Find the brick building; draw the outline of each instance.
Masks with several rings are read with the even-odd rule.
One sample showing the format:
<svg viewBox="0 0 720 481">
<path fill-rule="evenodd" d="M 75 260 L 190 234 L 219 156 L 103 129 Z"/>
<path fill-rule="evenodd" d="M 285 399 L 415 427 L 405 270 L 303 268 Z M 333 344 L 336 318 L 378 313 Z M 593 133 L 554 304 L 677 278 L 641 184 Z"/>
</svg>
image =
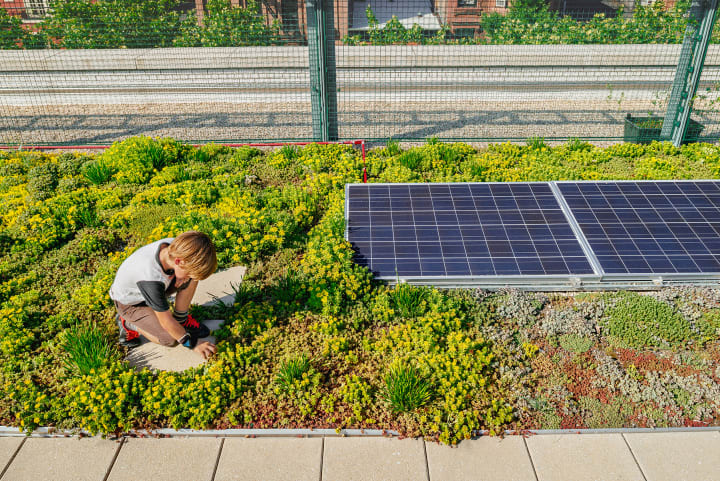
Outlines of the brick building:
<svg viewBox="0 0 720 481">
<path fill-rule="evenodd" d="M 335 18 L 335 33 L 338 40 L 349 34 L 360 34 L 369 29 L 367 17 L 365 13 L 368 6 L 372 9 L 380 28 L 394 16 L 408 29 L 417 24 L 430 34 L 438 30 L 444 25 L 448 25 L 453 33 L 465 36 L 473 36 L 479 33 L 479 21 L 483 12 L 507 12 L 508 0 L 334 0 Z M 306 9 L 305 0 L 257 0 L 261 5 L 262 12 L 268 22 L 277 21 L 286 39 L 304 43 L 306 36 Z M 39 20 L 48 13 L 50 0 L 0 0 L 0 5 L 14 15 L 20 16 L 26 21 Z M 180 2 L 180 10 L 187 11 L 195 8 L 198 19 L 201 23 L 207 0 L 185 0 Z M 233 6 L 244 7 L 247 0 L 229 0 Z"/>
<path fill-rule="evenodd" d="M 39 19 L 45 16 L 49 7 L 50 0 L 0 0 L 0 7 L 4 7 L 11 15 L 19 16 L 26 21 L 31 21 Z"/>
</svg>

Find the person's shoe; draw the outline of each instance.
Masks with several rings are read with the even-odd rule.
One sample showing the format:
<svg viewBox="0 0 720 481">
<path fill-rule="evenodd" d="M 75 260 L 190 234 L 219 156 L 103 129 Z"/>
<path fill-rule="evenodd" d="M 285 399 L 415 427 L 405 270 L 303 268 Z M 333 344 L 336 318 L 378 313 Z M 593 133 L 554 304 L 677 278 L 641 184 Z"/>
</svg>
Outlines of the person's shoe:
<svg viewBox="0 0 720 481">
<path fill-rule="evenodd" d="M 119 344 L 127 348 L 133 348 L 139 346 L 141 342 L 139 332 L 135 330 L 129 329 L 126 325 L 126 321 L 118 315 L 116 316 L 116 320 L 119 330 Z"/>
<path fill-rule="evenodd" d="M 198 339 L 208 337 L 210 334 L 210 330 L 205 325 L 201 324 L 192 316 L 188 315 L 187 319 L 184 323 L 180 323 L 190 335 Z"/>
</svg>

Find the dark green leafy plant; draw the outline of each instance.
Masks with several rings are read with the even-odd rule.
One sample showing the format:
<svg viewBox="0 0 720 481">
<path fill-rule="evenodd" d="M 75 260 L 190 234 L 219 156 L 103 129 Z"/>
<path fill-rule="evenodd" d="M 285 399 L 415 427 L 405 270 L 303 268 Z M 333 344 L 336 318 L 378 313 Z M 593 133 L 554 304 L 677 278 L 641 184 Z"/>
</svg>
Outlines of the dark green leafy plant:
<svg viewBox="0 0 720 481">
<path fill-rule="evenodd" d="M 89 375 L 92 369 L 97 370 L 111 363 L 118 358 L 118 353 L 112 346 L 107 337 L 94 324 L 84 323 L 70 328 L 64 332 L 63 346 L 68 356 L 64 360 L 67 371 L 77 374 Z"/>
<path fill-rule="evenodd" d="M 391 405 L 393 413 L 402 413 L 412 411 L 427 404 L 432 398 L 429 380 L 421 375 L 418 370 L 411 366 L 407 365 L 401 365 L 391 368 L 385 377 L 385 398 Z"/>
<path fill-rule="evenodd" d="M 277 283 L 273 286 L 271 286 L 269 294 L 283 309 L 291 308 L 295 310 L 303 309 L 307 296 L 307 292 L 303 287 L 304 281 L 296 274 L 292 272 L 288 272 L 287 274 L 278 279 Z"/>
<path fill-rule="evenodd" d="M 144 147 L 144 154 L 146 161 L 150 165 L 156 170 L 162 170 L 165 166 L 168 161 L 166 154 L 161 144 L 153 142 L 149 142 Z"/>
<path fill-rule="evenodd" d="M 83 225 L 87 227 L 99 227 L 101 224 L 101 222 L 94 207 L 90 205 L 86 205 L 84 208 L 80 209 L 78 213 L 78 219 L 81 223 Z"/>
</svg>

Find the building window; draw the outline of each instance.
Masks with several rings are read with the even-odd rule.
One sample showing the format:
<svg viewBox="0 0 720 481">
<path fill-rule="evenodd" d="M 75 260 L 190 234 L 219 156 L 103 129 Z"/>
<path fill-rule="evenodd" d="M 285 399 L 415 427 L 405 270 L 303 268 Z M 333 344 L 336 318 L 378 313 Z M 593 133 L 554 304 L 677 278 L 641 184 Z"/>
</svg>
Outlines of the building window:
<svg viewBox="0 0 720 481">
<path fill-rule="evenodd" d="M 49 0 L 24 0 L 26 14 L 28 18 L 40 18 L 46 16 L 49 8 Z"/>
<path fill-rule="evenodd" d="M 506 8 L 507 6 L 507 0 L 496 0 L 496 8 Z"/>
<path fill-rule="evenodd" d="M 474 38 L 476 33 L 476 29 L 474 28 L 457 28 L 454 32 L 456 37 L 459 38 Z"/>
<path fill-rule="evenodd" d="M 476 7 L 477 5 L 477 0 L 458 0 L 458 8 Z"/>
</svg>

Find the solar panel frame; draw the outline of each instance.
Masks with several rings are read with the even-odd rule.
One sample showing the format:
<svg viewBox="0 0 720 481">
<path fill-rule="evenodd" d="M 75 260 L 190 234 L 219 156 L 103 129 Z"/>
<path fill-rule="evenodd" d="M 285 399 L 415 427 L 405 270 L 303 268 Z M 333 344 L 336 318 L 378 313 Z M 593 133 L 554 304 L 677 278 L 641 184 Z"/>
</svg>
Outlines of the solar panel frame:
<svg viewBox="0 0 720 481">
<path fill-rule="evenodd" d="M 589 246 L 598 264 L 603 282 L 626 282 L 645 281 L 654 285 L 671 282 L 709 284 L 716 284 L 720 279 L 720 269 L 704 272 L 686 264 L 694 255 L 686 249 L 699 242 L 711 253 L 715 265 L 720 265 L 720 230 L 706 228 L 699 224 L 704 223 L 711 228 L 707 215 L 717 215 L 716 224 L 720 228 L 720 179 L 683 179 L 675 180 L 557 181 L 553 182 L 567 207 L 567 215 L 579 230 L 578 234 Z M 573 208 L 568 201 L 572 194 L 562 187 L 574 184 L 586 186 L 589 190 L 595 185 L 603 197 L 597 196 L 587 203 L 588 209 Z M 713 185 L 714 202 L 702 186 Z M 644 222 L 643 217 L 636 212 L 642 208 L 646 220 L 652 219 L 656 222 Z M 688 191 L 692 191 L 699 206 L 688 197 Z M 598 209 L 594 212 L 595 222 L 591 219 L 587 210 Z M 638 254 L 620 254 L 618 247 L 624 252 L 636 250 Z M 608 193 L 621 193 L 623 197 L 607 197 Z M 678 254 L 671 257 L 668 249 L 677 250 Z M 667 236 L 661 245 L 657 236 Z M 715 239 L 701 240 L 701 235 L 709 236 Z M 626 208 L 628 212 L 611 212 Z M 604 235 L 607 240 L 603 242 L 598 241 Z M 625 262 L 621 260 L 622 256 L 629 257 Z M 710 241 L 713 251 L 707 249 Z M 678 195 L 671 199 L 667 195 Z M 656 196 L 648 200 L 648 195 Z M 605 221 L 605 226 L 598 215 Z"/>
<path fill-rule="evenodd" d="M 423 244 L 416 243 L 418 268 L 415 273 L 406 271 L 393 275 L 377 275 L 378 279 L 394 282 L 456 286 L 467 285 L 489 287 L 516 286 L 547 289 L 570 288 L 599 279 L 599 273 L 590 261 L 588 254 L 557 197 L 557 193 L 548 182 L 499 183 L 394 183 L 346 184 L 345 200 L 346 240 L 371 248 L 370 258 L 364 265 L 370 268 L 370 259 L 383 257 L 375 256 L 375 248 L 386 249 L 389 258 L 391 246 L 396 249 L 394 253 L 398 258 L 413 259 L 412 245 L 399 244 L 393 236 L 405 227 L 417 229 L 415 234 L 430 240 Z M 447 270 L 446 254 L 452 257 L 463 244 L 465 260 L 478 259 L 482 252 L 468 252 L 467 248 L 476 244 L 464 242 L 466 236 L 470 238 L 482 236 L 489 253 L 506 254 L 498 263 L 507 260 L 507 264 L 492 264 L 496 268 L 517 270 L 517 274 L 481 274 L 484 260 L 479 260 L 463 273 L 462 260 L 452 274 L 443 273 L 438 261 L 432 259 L 442 259 Z M 543 255 L 538 249 L 552 253 L 554 248 L 567 270 L 563 273 L 543 273 L 555 268 L 549 259 L 553 254 Z M 559 247 L 568 248 L 562 241 L 576 244 L 577 255 L 563 257 Z M 537 257 L 544 259 L 536 267 L 527 263 L 530 246 L 535 248 Z M 405 219 L 402 214 L 392 211 L 393 207 L 412 209 L 413 219 Z M 458 242 L 443 239 L 443 234 L 436 228 L 444 225 L 443 231 L 452 230 Z M 463 193 L 473 194 L 473 205 L 463 205 Z M 357 225 L 357 211 L 368 208 L 367 217 L 361 217 L 361 225 Z M 550 201 L 554 203 L 552 209 L 543 208 L 538 199 L 539 194 L 543 196 L 542 202 Z M 507 242 L 510 234 L 507 228 L 511 228 L 517 237 L 513 246 Z M 573 266 L 579 267 L 585 262 L 586 273 L 572 273 Z M 356 186 L 365 189 L 362 195 L 350 194 L 350 190 Z M 397 193 L 407 188 L 408 196 L 391 196 L 391 189 Z M 524 260 L 522 269 L 517 263 L 513 267 L 511 258 Z M 501 224 L 505 232 L 501 233 L 493 226 L 492 222 Z M 453 212 L 454 217 L 442 213 L 445 208 Z M 565 224 L 554 232 L 551 226 Z M 548 237 L 546 243 L 539 239 L 543 235 Z M 492 194 L 489 198 L 477 192 Z M 430 210 L 429 215 L 424 216 L 423 210 Z M 482 249 L 482 244 L 478 243 L 476 249 Z M 451 195 L 459 192 L 459 198 Z M 476 199 L 482 200 L 478 206 Z M 373 226 L 373 221 L 381 222 Z"/>
</svg>

